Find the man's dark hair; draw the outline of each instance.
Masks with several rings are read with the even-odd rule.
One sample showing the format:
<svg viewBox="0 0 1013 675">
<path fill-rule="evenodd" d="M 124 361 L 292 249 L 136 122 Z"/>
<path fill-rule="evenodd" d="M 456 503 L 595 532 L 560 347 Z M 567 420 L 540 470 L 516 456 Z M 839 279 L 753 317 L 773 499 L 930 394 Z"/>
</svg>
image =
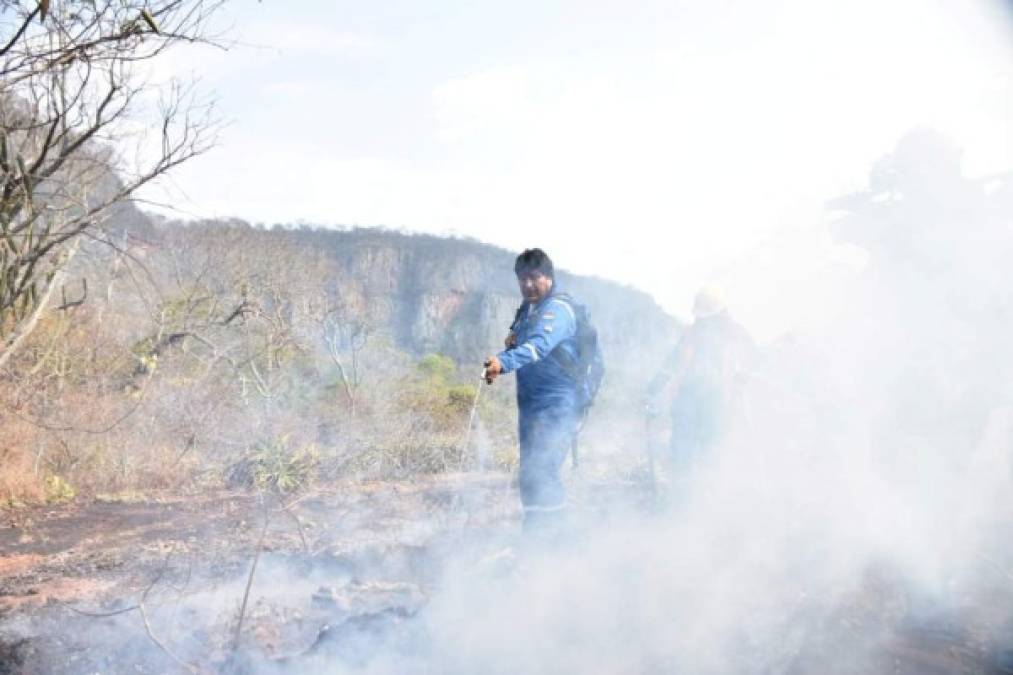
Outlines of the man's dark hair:
<svg viewBox="0 0 1013 675">
<path fill-rule="evenodd" d="M 538 248 L 524 250 L 516 259 L 514 268 L 515 274 L 519 277 L 521 274 L 531 272 L 538 272 L 554 280 L 554 269 L 552 261 L 544 251 Z"/>
</svg>

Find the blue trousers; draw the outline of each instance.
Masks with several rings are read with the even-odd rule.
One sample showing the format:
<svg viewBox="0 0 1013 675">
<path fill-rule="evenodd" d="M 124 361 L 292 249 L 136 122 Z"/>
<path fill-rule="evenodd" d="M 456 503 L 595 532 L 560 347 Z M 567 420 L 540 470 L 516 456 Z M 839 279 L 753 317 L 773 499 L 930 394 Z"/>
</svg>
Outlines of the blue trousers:
<svg viewBox="0 0 1013 675">
<path fill-rule="evenodd" d="M 565 504 L 565 492 L 561 477 L 561 467 L 571 449 L 578 428 L 579 416 L 574 406 L 570 404 L 557 404 L 530 410 L 521 409 L 519 413 L 520 465 L 519 487 L 526 523 L 530 516 L 536 519 L 540 518 L 536 513 L 550 513 L 562 509 Z"/>
</svg>

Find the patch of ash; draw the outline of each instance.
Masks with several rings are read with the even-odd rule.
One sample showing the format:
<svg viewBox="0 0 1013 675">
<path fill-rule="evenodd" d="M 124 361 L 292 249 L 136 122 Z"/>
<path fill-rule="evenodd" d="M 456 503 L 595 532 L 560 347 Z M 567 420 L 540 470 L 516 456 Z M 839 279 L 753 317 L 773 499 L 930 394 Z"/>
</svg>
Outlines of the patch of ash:
<svg viewBox="0 0 1013 675">
<path fill-rule="evenodd" d="M 0 618 L 0 636 L 22 662 L 18 672 L 68 674 L 100 672 L 160 673 L 179 669 L 178 661 L 200 665 L 202 672 L 249 672 L 254 668 L 278 668 L 323 654 L 346 653 L 350 645 L 375 641 L 381 633 L 396 642 L 422 612 L 443 573 L 446 561 L 493 538 L 514 535 L 517 529 L 504 508 L 481 514 L 480 509 L 504 503 L 508 495 L 499 481 L 491 498 L 478 495 L 486 487 L 455 486 L 475 493 L 464 513 L 459 499 L 453 510 L 439 509 L 444 500 L 419 487 L 404 489 L 376 486 L 360 495 L 323 495 L 295 505 L 296 519 L 289 519 L 280 511 L 273 514 L 258 560 L 238 645 L 233 638 L 264 511 L 224 508 L 209 521 L 210 536 L 179 541 L 148 540 L 137 526 L 124 529 L 129 536 L 115 548 L 65 549 L 2 580 L 11 592 L 38 594 L 38 603 L 18 607 Z M 76 579 L 112 583 L 87 593 L 49 593 Z M 442 493 L 449 488 L 442 481 L 433 488 Z M 171 519 L 157 529 L 171 529 Z M 115 532 L 102 542 L 116 542 Z M 305 535 L 301 541 L 295 520 Z"/>
</svg>

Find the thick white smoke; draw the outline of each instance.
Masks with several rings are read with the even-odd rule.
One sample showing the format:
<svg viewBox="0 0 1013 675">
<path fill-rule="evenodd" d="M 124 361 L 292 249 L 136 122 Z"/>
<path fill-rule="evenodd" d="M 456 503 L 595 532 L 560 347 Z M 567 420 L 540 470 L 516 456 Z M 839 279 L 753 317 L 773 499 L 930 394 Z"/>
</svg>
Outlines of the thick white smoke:
<svg viewBox="0 0 1013 675">
<path fill-rule="evenodd" d="M 1012 557 L 1000 523 L 1013 505 L 1009 496 L 1013 419 L 1009 340 L 1013 335 L 1013 273 L 1007 262 L 1013 249 L 1013 211 L 1008 178 L 995 185 L 967 180 L 960 172 L 959 155 L 946 140 L 930 132 L 914 132 L 874 169 L 868 190 L 836 204 L 848 214 L 838 221 L 838 236 L 870 250 L 868 267 L 829 320 L 768 347 L 743 392 L 745 407 L 732 435 L 688 482 L 658 467 L 667 508 L 654 514 L 617 502 L 600 509 L 584 500 L 573 540 L 536 550 L 521 543 L 510 555 L 482 562 L 474 556 L 452 559 L 418 621 L 423 627 L 407 657 L 371 661 L 382 672 L 430 668 L 443 672 L 892 672 L 908 644 L 929 655 L 946 652 L 946 640 L 978 644 L 968 663 L 985 668 L 1008 635 Z M 945 616 L 947 631 L 930 631 Z"/>
<path fill-rule="evenodd" d="M 241 570 L 230 585 L 152 607 L 152 624 L 189 663 L 215 655 L 214 667 L 264 673 L 547 673 L 570 672 L 807 673 L 1006 672 L 1013 635 L 1013 555 L 1006 534 L 1013 515 L 1010 489 L 1013 442 L 1013 266 L 1013 181 L 1009 176 L 974 182 L 961 174 L 958 151 L 935 133 L 911 133 L 873 170 L 868 189 L 837 202 L 836 237 L 868 250 L 868 266 L 827 318 L 763 349 L 740 393 L 742 404 L 731 432 L 694 475 L 677 474 L 665 461 L 664 444 L 649 440 L 635 403 L 644 391 L 605 392 L 582 441 L 582 468 L 568 474 L 573 523 L 568 537 L 534 543 L 518 536 L 515 490 L 499 475 L 449 477 L 446 500 L 405 523 L 405 504 L 427 504 L 399 497 L 397 488 L 332 515 L 349 534 L 348 548 L 276 556 L 265 553 L 252 590 L 248 627 L 235 661 L 224 658 L 230 646 L 209 640 L 230 631 L 247 572 Z M 163 664 L 166 660 L 134 625 L 134 642 L 118 650 L 119 663 Z M 481 471 L 493 447 L 485 427 L 475 426 L 463 467 Z M 132 616 L 87 623 L 87 640 L 117 642 L 112 626 L 131 626 Z M 651 447 L 656 450 L 653 474 L 645 458 Z"/>
</svg>

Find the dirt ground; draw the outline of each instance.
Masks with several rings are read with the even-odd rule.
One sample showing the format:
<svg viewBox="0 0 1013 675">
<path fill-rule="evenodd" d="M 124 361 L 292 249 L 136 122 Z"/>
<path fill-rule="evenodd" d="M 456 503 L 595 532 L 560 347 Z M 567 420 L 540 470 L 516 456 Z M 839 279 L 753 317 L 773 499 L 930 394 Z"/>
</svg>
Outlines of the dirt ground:
<svg viewBox="0 0 1013 675">
<path fill-rule="evenodd" d="M 373 663 L 378 650 L 389 650 L 396 665 L 399 652 L 427 639 L 416 618 L 425 609 L 446 559 L 497 560 L 494 553 L 517 544 L 519 518 L 516 491 L 506 476 L 438 476 L 410 483 L 350 483 L 283 500 L 239 493 L 83 502 L 5 512 L 0 537 L 0 673 L 209 673 L 392 672 Z M 872 567 L 845 601 L 830 609 L 815 598 L 798 602 L 793 619 L 806 627 L 780 673 L 866 672 L 904 674 L 1013 673 L 1013 577 L 1005 576 L 1013 561 L 993 558 L 965 577 L 973 580 L 944 607 L 924 602 L 888 566 Z M 872 635 L 883 644 L 858 670 L 831 659 L 843 641 L 859 643 Z M 588 504 L 605 504 L 601 495 L 587 493 Z M 748 644 L 737 657 L 748 663 Z"/>
<path fill-rule="evenodd" d="M 432 568 L 423 559 L 438 549 L 446 533 L 501 528 L 516 518 L 516 496 L 506 479 L 450 476 L 409 483 L 360 483 L 334 486 L 297 497 L 268 498 L 236 493 L 193 496 L 167 496 L 138 501 L 106 500 L 6 511 L 0 535 L 0 673 L 159 672 L 189 670 L 158 644 L 163 639 L 146 626 L 138 606 L 143 605 L 149 618 L 171 601 L 178 605 L 181 598 L 200 598 L 200 605 L 219 605 L 221 616 L 200 617 L 217 635 L 208 635 L 198 651 L 219 660 L 201 667 L 209 673 L 225 669 L 231 634 L 255 557 L 258 565 L 252 598 L 262 598 L 280 568 L 310 571 L 318 577 L 297 591 L 320 610 L 317 623 L 303 641 L 308 646 L 337 604 L 353 597 L 356 608 L 344 608 L 356 616 L 418 605 L 419 586 Z M 243 639 L 255 640 L 259 650 L 275 656 L 300 644 L 292 636 L 272 635 L 277 626 L 306 622 L 307 617 L 268 617 L 272 621 L 258 621 L 279 608 L 252 605 L 246 608 Z M 341 599 L 329 598 L 327 582 L 337 578 L 345 584 Z M 405 579 L 403 586 L 391 585 L 391 578 Z"/>
</svg>

